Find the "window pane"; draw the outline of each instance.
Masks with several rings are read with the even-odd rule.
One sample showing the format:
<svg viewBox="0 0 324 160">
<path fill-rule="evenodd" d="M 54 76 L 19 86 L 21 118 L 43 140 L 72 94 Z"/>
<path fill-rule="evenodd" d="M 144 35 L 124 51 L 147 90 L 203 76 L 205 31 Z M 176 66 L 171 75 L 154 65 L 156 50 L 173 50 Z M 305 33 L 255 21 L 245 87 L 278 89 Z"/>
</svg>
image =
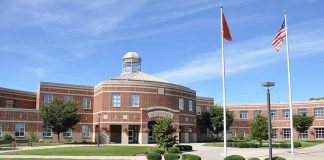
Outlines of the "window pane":
<svg viewBox="0 0 324 160">
<path fill-rule="evenodd" d="M 246 111 L 240 111 L 240 118 L 243 119 L 247 119 L 248 117 L 248 112 Z"/>
<path fill-rule="evenodd" d="M 87 125 L 82 125 L 82 136 L 85 137 L 90 137 L 90 133 L 89 126 Z"/>
<path fill-rule="evenodd" d="M 290 117 L 290 113 L 289 109 L 284 109 L 283 112 L 283 117 L 285 118 L 289 118 Z"/>
<path fill-rule="evenodd" d="M 183 98 L 179 98 L 179 110 L 184 110 L 184 99 Z"/>
<path fill-rule="evenodd" d="M 139 94 L 132 94 L 131 97 L 131 107 L 139 107 L 140 99 L 140 98 Z"/>
<path fill-rule="evenodd" d="M 201 115 L 201 110 L 200 106 L 196 106 L 196 113 L 197 115 Z"/>
<path fill-rule="evenodd" d="M 306 109 L 298 109 L 298 114 L 301 115 L 306 114 Z"/>
<path fill-rule="evenodd" d="M 191 100 L 189 100 L 189 111 L 193 111 L 193 101 Z"/>
<path fill-rule="evenodd" d="M 50 94 L 44 94 L 44 104 L 47 105 L 53 101 L 54 100 L 54 96 Z"/>
<path fill-rule="evenodd" d="M 271 110 L 271 118 L 275 118 L 276 116 L 276 110 Z"/>
<path fill-rule="evenodd" d="M 83 97 L 83 109 L 90 109 L 91 107 L 91 99 L 88 97 Z"/>
<path fill-rule="evenodd" d="M 121 95 L 116 93 L 113 93 L 112 96 L 112 106 L 115 107 L 120 107 L 121 105 Z"/>
<path fill-rule="evenodd" d="M 16 123 L 15 126 L 15 136 L 20 137 L 26 136 L 25 135 L 25 124 L 23 123 Z"/>
<path fill-rule="evenodd" d="M 73 101 L 73 97 L 69 95 L 65 95 L 64 97 L 64 101 L 67 102 L 72 102 Z"/>
</svg>

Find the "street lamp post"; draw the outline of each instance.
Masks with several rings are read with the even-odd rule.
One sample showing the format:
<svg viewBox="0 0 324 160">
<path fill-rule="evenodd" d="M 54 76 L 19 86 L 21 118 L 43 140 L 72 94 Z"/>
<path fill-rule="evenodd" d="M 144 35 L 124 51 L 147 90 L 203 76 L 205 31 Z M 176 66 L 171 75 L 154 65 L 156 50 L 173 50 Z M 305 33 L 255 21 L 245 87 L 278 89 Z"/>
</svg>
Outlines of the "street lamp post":
<svg viewBox="0 0 324 160">
<path fill-rule="evenodd" d="M 98 119 L 99 117 L 98 122 L 98 144 L 97 144 L 99 148 L 100 142 L 100 119 L 101 113 L 98 113 Z"/>
<path fill-rule="evenodd" d="M 269 160 L 272 160 L 272 131 L 271 118 L 271 114 L 270 97 L 270 89 L 268 88 L 275 86 L 275 83 L 273 82 L 263 82 L 262 85 L 263 86 L 267 88 L 267 103 L 268 119 L 268 131 L 269 147 Z"/>
</svg>

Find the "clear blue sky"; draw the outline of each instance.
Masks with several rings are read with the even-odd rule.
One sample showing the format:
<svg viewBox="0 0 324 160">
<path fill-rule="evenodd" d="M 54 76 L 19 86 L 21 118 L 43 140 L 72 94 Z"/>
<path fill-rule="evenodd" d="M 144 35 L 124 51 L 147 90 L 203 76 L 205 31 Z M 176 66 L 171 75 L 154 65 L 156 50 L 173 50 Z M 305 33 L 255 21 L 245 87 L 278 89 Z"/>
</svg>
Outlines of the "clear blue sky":
<svg viewBox="0 0 324 160">
<path fill-rule="evenodd" d="M 196 90 L 198 95 L 214 97 L 216 103 L 221 103 L 222 94 L 221 90 L 220 35 L 220 18 L 219 1 L 213 0 L 163 0 L 159 1 L 139 0 L 102 0 L 94 1 L 60 0 L 56 1 L 38 0 L 0 0 L 0 86 L 10 88 L 36 92 L 40 81 L 45 81 L 86 85 L 95 85 L 101 81 L 119 75 L 121 71 L 121 58 L 127 51 L 137 51 L 143 59 L 142 70 L 147 73 L 184 85 Z M 225 42 L 228 103 L 236 103 L 265 102 L 265 92 L 260 85 L 262 81 L 274 81 L 277 85 L 272 91 L 272 99 L 275 103 L 288 101 L 287 73 L 285 45 L 277 54 L 271 46 L 273 38 L 283 21 L 283 10 L 287 9 L 291 53 L 292 89 L 294 101 L 306 100 L 312 97 L 322 97 L 324 85 L 324 2 L 319 0 L 292 0 L 288 1 L 276 0 L 267 1 L 253 0 L 227 0 L 223 2 L 225 15 L 233 38 L 233 43 Z"/>
</svg>

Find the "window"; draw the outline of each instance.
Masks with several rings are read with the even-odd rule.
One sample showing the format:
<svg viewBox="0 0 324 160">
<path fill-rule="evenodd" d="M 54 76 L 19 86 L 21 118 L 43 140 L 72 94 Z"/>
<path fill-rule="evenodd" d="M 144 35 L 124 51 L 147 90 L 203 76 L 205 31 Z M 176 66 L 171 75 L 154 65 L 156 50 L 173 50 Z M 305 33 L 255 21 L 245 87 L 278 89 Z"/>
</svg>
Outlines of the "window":
<svg viewBox="0 0 324 160">
<path fill-rule="evenodd" d="M 64 97 L 64 101 L 67 102 L 72 102 L 73 101 L 73 97 L 69 95 L 65 95 Z"/>
<path fill-rule="evenodd" d="M 197 115 L 201 115 L 201 107 L 200 106 L 196 106 L 196 113 Z"/>
<path fill-rule="evenodd" d="M 0 124 L 0 136 L 2 136 L 3 128 L 3 126 L 1 122 Z"/>
<path fill-rule="evenodd" d="M 324 128 L 315 128 L 315 137 L 318 138 L 324 138 Z"/>
<path fill-rule="evenodd" d="M 290 117 L 290 113 L 289 109 L 283 109 L 282 112 L 284 118 L 289 118 Z"/>
<path fill-rule="evenodd" d="M 82 125 L 82 137 L 90 137 L 90 132 L 89 125 Z"/>
<path fill-rule="evenodd" d="M 272 132 L 272 138 L 275 139 L 277 138 L 277 129 L 273 129 Z"/>
<path fill-rule="evenodd" d="M 236 137 L 236 129 L 232 129 L 231 131 L 232 135 L 232 137 Z"/>
<path fill-rule="evenodd" d="M 298 115 L 308 114 L 306 112 L 306 109 L 298 109 Z"/>
<path fill-rule="evenodd" d="M 290 138 L 290 129 L 283 129 L 283 138 L 286 139 Z"/>
<path fill-rule="evenodd" d="M 83 97 L 83 109 L 91 109 L 91 99 L 88 97 Z"/>
<path fill-rule="evenodd" d="M 140 98 L 139 94 L 132 94 L 131 97 L 131 107 L 139 107 L 140 102 Z"/>
<path fill-rule="evenodd" d="M 53 101 L 54 100 L 54 96 L 50 94 L 45 94 L 44 97 L 44 104 L 47 105 Z"/>
<path fill-rule="evenodd" d="M 44 126 L 43 129 L 43 137 L 52 137 L 52 129 Z"/>
<path fill-rule="evenodd" d="M 271 114 L 270 112 L 271 118 L 276 118 L 276 110 L 271 110 Z"/>
<path fill-rule="evenodd" d="M 240 119 L 247 119 L 248 117 L 248 112 L 246 111 L 240 111 Z"/>
<path fill-rule="evenodd" d="M 189 100 L 189 111 L 193 111 L 193 101 L 191 100 Z"/>
<path fill-rule="evenodd" d="M 300 138 L 303 139 L 308 139 L 308 130 L 303 131 L 305 132 L 300 132 L 299 135 Z"/>
<path fill-rule="evenodd" d="M 14 100 L 7 100 L 5 102 L 6 104 L 6 108 L 15 108 L 16 106 L 16 101 Z"/>
<path fill-rule="evenodd" d="M 261 115 L 262 111 L 261 110 L 258 110 L 254 111 L 254 118 L 255 118 L 259 115 Z"/>
<path fill-rule="evenodd" d="M 323 116 L 323 108 L 314 108 L 314 116 L 318 117 L 319 116 Z"/>
<path fill-rule="evenodd" d="M 23 123 L 16 123 L 15 126 L 15 136 L 18 137 L 24 137 L 25 135 L 25 124 Z"/>
<path fill-rule="evenodd" d="M 115 107 L 120 107 L 121 105 L 121 94 L 115 93 L 113 93 L 112 96 L 112 106 Z"/>
<path fill-rule="evenodd" d="M 72 129 L 71 128 L 69 129 L 65 132 L 63 132 L 63 137 L 72 137 Z"/>
<path fill-rule="evenodd" d="M 184 99 L 183 98 L 179 98 L 179 110 L 184 110 Z"/>
</svg>

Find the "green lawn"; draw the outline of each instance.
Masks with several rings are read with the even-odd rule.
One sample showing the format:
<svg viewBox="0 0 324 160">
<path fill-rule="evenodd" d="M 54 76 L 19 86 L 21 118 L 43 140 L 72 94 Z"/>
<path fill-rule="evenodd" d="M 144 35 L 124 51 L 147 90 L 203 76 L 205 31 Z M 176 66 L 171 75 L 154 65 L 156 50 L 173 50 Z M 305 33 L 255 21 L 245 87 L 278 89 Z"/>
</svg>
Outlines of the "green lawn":
<svg viewBox="0 0 324 160">
<path fill-rule="evenodd" d="M 149 149 L 153 148 L 155 147 L 139 146 L 103 146 L 99 147 L 95 146 L 81 146 L 79 147 L 66 147 L 62 148 L 46 149 L 28 150 L 11 152 L 4 153 L 2 154 L 11 155 L 53 155 L 72 156 L 132 156 L 141 153 L 143 153 Z"/>
<path fill-rule="evenodd" d="M 305 148 L 313 146 L 324 143 L 324 140 L 318 140 L 314 141 L 297 141 L 301 143 L 303 149 L 304 148 Z M 210 142 L 212 143 L 207 143 L 202 146 L 218 147 L 223 147 L 223 142 L 215 142 L 217 143 Z M 266 145 L 262 147 L 268 147 L 266 142 L 263 143 L 263 145 Z M 273 143 L 279 143 L 279 140 L 278 142 L 274 141 Z M 291 141 L 286 141 L 289 142 Z"/>
<path fill-rule="evenodd" d="M 33 142 L 32 145 L 33 147 L 42 146 L 52 146 L 61 145 L 65 145 L 62 143 L 55 143 L 41 142 Z M 10 144 L 2 144 L 1 143 L 0 148 L 3 147 L 10 147 Z M 21 143 L 23 144 L 19 144 L 19 146 L 28 146 L 28 144 L 26 143 Z M 18 144 L 17 145 L 18 147 Z"/>
</svg>

